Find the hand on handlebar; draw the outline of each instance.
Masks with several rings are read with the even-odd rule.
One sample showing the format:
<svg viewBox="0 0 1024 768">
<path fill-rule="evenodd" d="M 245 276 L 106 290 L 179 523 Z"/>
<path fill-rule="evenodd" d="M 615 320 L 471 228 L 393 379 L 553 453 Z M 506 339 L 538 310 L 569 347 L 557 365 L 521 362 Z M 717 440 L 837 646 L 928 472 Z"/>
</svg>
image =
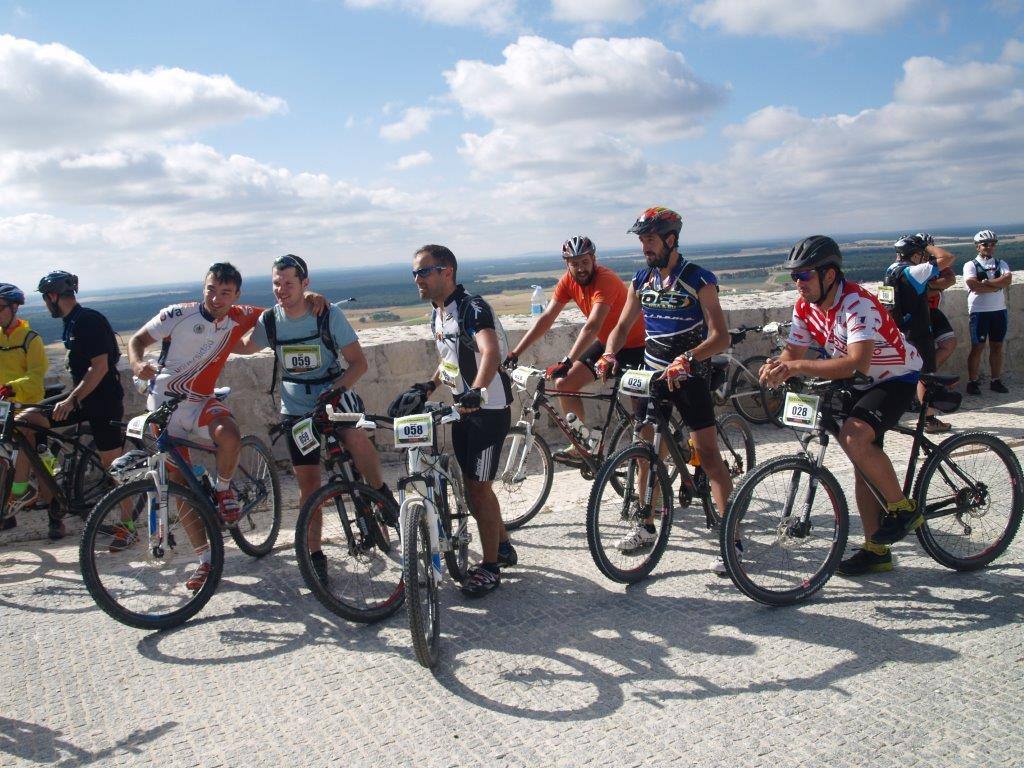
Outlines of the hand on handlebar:
<svg viewBox="0 0 1024 768">
<path fill-rule="evenodd" d="M 618 362 L 616 356 L 610 353 L 604 353 L 595 363 L 595 372 L 602 381 L 606 381 L 608 377 L 615 374 L 618 369 Z"/>
<path fill-rule="evenodd" d="M 146 381 L 153 379 L 158 373 L 157 369 L 148 361 L 143 360 L 133 363 L 131 367 L 134 375 L 141 380 Z"/>
<path fill-rule="evenodd" d="M 15 392 L 14 388 L 9 385 L 0 386 L 0 398 L 4 399 L 13 400 Z"/>
<path fill-rule="evenodd" d="M 759 372 L 759 382 L 764 386 L 771 388 L 778 386 L 794 375 L 787 363 L 777 358 L 769 358 L 762 366 Z"/>
<path fill-rule="evenodd" d="M 460 414 L 467 414 L 479 410 L 483 402 L 483 394 L 481 388 L 471 388 L 461 396 L 457 405 Z"/>
<path fill-rule="evenodd" d="M 511 354 L 509 354 L 502 363 L 502 368 L 507 371 L 510 372 L 515 369 L 518 365 L 518 356 Z"/>
<path fill-rule="evenodd" d="M 565 357 L 557 363 L 547 367 L 545 371 L 545 379 L 551 379 L 562 378 L 566 376 L 573 363 L 568 357 Z"/>
<path fill-rule="evenodd" d="M 680 355 L 669 364 L 663 372 L 662 377 L 665 381 L 669 390 L 672 391 L 682 386 L 682 384 L 691 374 L 692 360 L 684 355 Z"/>
</svg>

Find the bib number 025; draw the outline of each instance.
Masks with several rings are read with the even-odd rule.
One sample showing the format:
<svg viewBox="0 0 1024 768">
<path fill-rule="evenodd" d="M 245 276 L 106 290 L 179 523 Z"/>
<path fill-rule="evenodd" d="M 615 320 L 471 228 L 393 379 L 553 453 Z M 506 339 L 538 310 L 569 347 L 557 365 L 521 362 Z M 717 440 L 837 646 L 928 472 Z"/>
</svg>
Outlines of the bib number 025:
<svg viewBox="0 0 1024 768">
<path fill-rule="evenodd" d="M 816 425 L 820 398 L 815 395 L 808 395 L 792 392 L 788 392 L 785 399 L 782 417 L 782 422 L 788 426 L 801 429 L 814 429 Z"/>
<path fill-rule="evenodd" d="M 620 391 L 626 394 L 638 397 L 649 397 L 652 378 L 658 371 L 627 371 L 622 376 L 620 384 Z"/>
<path fill-rule="evenodd" d="M 431 414 L 415 414 L 395 419 L 393 424 L 394 432 L 394 443 L 397 448 L 429 447 L 433 445 L 433 420 Z"/>
</svg>

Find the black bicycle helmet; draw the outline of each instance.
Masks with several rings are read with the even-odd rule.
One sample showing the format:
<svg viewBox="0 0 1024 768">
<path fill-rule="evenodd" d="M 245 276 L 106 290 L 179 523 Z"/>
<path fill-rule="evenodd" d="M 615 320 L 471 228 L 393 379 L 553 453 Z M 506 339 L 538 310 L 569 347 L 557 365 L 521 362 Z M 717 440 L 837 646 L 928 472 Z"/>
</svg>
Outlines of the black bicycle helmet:
<svg viewBox="0 0 1024 768">
<path fill-rule="evenodd" d="M 921 235 L 904 235 L 894 243 L 894 248 L 899 259 L 904 261 L 908 260 L 915 254 L 926 249 L 927 243 Z"/>
<path fill-rule="evenodd" d="M 639 235 L 652 233 L 664 236 L 671 233 L 679 235 L 682 225 L 682 220 L 680 215 L 674 211 L 663 207 L 652 207 L 645 210 L 637 219 L 633 225 L 627 232 Z"/>
<path fill-rule="evenodd" d="M 9 303 L 23 305 L 25 302 L 25 293 L 13 284 L 5 283 L 0 283 L 0 299 Z"/>
<path fill-rule="evenodd" d="M 821 235 L 812 235 L 794 245 L 790 252 L 787 261 L 781 266 L 787 270 L 818 269 L 829 267 L 842 268 L 842 256 L 838 245 L 832 238 Z"/>
<path fill-rule="evenodd" d="M 562 255 L 563 259 L 571 259 L 581 257 L 589 254 L 594 255 L 596 250 L 594 245 L 590 238 L 584 235 L 577 235 L 565 241 L 562 248 Z"/>
<path fill-rule="evenodd" d="M 40 280 L 37 290 L 41 293 L 55 293 L 59 295 L 72 295 L 77 293 L 79 285 L 78 276 L 62 270 L 57 270 L 49 273 Z"/>
</svg>

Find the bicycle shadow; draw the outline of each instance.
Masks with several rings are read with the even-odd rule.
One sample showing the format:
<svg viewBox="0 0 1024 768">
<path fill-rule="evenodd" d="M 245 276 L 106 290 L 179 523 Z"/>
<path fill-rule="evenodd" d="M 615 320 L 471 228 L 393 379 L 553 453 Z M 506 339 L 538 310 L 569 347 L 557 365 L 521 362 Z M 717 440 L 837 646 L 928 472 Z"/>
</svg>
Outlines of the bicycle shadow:
<svg viewBox="0 0 1024 768">
<path fill-rule="evenodd" d="M 77 559 L 72 562 L 62 562 L 56 553 L 40 545 L 30 546 L 6 547 L 0 550 L 0 606 L 12 609 L 36 613 L 48 613 L 66 615 L 84 613 L 90 609 L 91 605 L 81 605 L 82 599 L 88 599 L 88 595 L 77 566 Z M 30 590 L 12 588 L 22 586 L 29 582 L 39 582 Z M 15 594 L 19 596 L 18 600 L 13 599 Z"/>
<path fill-rule="evenodd" d="M 7 718 L 0 714 L 0 754 L 8 754 L 15 758 L 36 763 L 45 763 L 60 767 L 81 766 L 108 760 L 117 756 L 132 755 L 143 756 L 145 744 L 153 742 L 179 725 L 176 721 L 170 721 L 148 729 L 137 729 L 109 746 L 99 750 L 89 750 L 76 745 L 62 736 L 61 731 L 33 723 Z"/>
</svg>

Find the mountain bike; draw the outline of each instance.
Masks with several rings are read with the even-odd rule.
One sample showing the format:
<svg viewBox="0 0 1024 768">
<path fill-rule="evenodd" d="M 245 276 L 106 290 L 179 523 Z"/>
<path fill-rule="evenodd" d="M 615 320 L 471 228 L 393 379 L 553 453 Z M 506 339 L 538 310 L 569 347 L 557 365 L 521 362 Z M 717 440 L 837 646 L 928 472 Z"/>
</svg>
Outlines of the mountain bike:
<svg viewBox="0 0 1024 768">
<path fill-rule="evenodd" d="M 399 481 L 400 515 L 403 548 L 404 580 L 410 628 L 416 658 L 425 667 L 434 668 L 439 656 L 440 618 L 440 586 L 443 577 L 442 559 L 454 581 L 463 582 L 468 570 L 468 548 L 471 538 L 468 530 L 469 508 L 465 498 L 461 472 L 451 456 L 437 452 L 437 426 L 460 420 L 460 414 L 455 407 L 429 402 L 422 413 L 396 418 L 393 423 L 395 448 L 407 451 L 407 475 Z"/>
<path fill-rule="evenodd" d="M 756 467 L 735 489 L 721 527 L 721 547 L 727 570 L 735 585 L 751 599 L 774 606 L 794 604 L 814 595 L 831 578 L 845 550 L 849 526 L 849 510 L 841 485 L 823 461 L 831 437 L 836 436 L 856 394 L 855 385 L 871 382 L 861 375 L 848 381 L 813 380 L 789 383 L 783 411 L 783 423 L 800 431 L 801 450 L 797 455 L 774 458 Z M 916 532 L 923 549 L 938 563 L 959 571 L 975 570 L 992 562 L 1008 548 L 1020 524 L 1024 502 L 1024 480 L 1016 455 L 1001 439 L 981 431 L 960 432 L 936 444 L 924 434 L 927 407 L 921 408 L 914 428 L 898 425 L 891 430 L 914 438 L 903 483 L 903 494 L 916 501 L 926 520 Z M 962 395 L 947 388 L 959 377 L 924 373 L 925 405 L 947 413 L 959 406 Z M 884 508 L 882 495 L 868 482 L 869 490 Z M 923 463 L 918 473 L 916 464 L 923 453 Z M 819 444 L 816 453 L 810 447 L 815 440 Z"/>
<path fill-rule="evenodd" d="M 295 550 L 300 571 L 307 586 L 319 602 L 332 612 L 350 621 L 370 623 L 390 616 L 400 608 L 405 598 L 399 536 L 399 509 L 394 500 L 363 483 L 351 456 L 340 438 L 344 429 L 374 430 L 378 423 L 390 426 L 392 420 L 382 417 L 338 412 L 328 405 L 303 416 L 286 419 L 270 430 L 273 441 L 290 430 L 300 451 L 322 450 L 321 459 L 327 481 L 302 504 L 296 523 Z M 321 550 L 325 556 L 326 580 L 319 578 L 311 560 L 310 535 L 320 526 Z"/>
<path fill-rule="evenodd" d="M 132 451 L 114 462 L 112 473 L 122 483 L 105 495 L 89 515 L 82 535 L 79 558 L 87 590 L 102 610 L 119 622 L 142 629 L 164 629 L 182 624 L 201 610 L 215 592 L 222 573 L 224 553 L 221 529 L 211 476 L 194 456 L 211 458 L 216 451 L 212 446 L 172 437 L 165 431 L 169 419 L 182 400 L 174 397 L 152 412 L 140 415 L 127 422 L 126 435 L 142 442 L 152 451 Z M 242 437 L 240 459 L 232 483 L 242 510 L 238 524 L 227 529 L 241 551 L 258 558 L 272 551 L 281 523 L 281 492 L 277 468 L 265 444 L 253 435 Z M 209 552 L 210 573 L 201 587 L 194 591 L 185 587 L 189 574 L 205 551 Z M 178 470 L 179 481 L 168 478 L 168 462 Z M 216 390 L 222 400 L 229 390 Z"/>
<path fill-rule="evenodd" d="M 675 428 L 669 418 L 668 390 L 664 380 L 658 379 L 659 371 L 626 371 L 621 378 L 620 392 L 648 399 L 644 420 L 635 425 L 632 444 L 607 459 L 598 472 L 588 501 L 586 524 L 588 545 L 596 565 L 607 578 L 620 583 L 634 583 L 648 576 L 659 561 L 666 547 L 672 524 L 674 478 L 680 478 L 676 499 L 682 509 L 699 499 L 709 530 L 720 523 L 719 511 L 715 509 L 709 479 L 700 464 L 700 457 L 686 433 Z M 716 431 L 720 450 L 731 477 L 738 478 L 755 463 L 755 447 L 750 429 L 739 415 L 731 413 L 716 418 Z M 655 515 L 656 537 L 651 545 L 635 552 L 619 551 L 619 542 L 646 519 L 652 511 Z M 644 439 L 643 432 L 648 425 L 654 429 L 651 440 Z M 668 457 L 661 459 L 661 447 L 667 447 Z"/>
</svg>

